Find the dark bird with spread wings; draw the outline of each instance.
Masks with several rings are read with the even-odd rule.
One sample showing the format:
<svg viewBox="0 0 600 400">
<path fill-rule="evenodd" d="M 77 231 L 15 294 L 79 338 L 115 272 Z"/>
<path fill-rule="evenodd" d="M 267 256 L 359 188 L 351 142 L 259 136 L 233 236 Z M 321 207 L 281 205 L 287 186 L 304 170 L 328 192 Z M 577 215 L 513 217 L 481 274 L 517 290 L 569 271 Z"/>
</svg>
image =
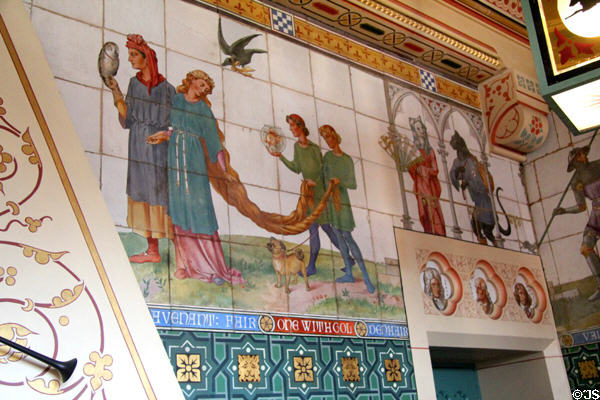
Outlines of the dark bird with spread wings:
<svg viewBox="0 0 600 400">
<path fill-rule="evenodd" d="M 221 19 L 219 19 L 218 28 L 218 39 L 220 48 L 223 53 L 228 56 L 223 62 L 221 66 L 226 66 L 231 65 L 232 70 L 240 73 L 246 76 L 250 76 L 254 69 L 247 66 L 251 61 L 253 55 L 257 53 L 266 53 L 266 50 L 256 49 L 247 49 L 245 48 L 252 39 L 261 35 L 259 34 L 254 34 L 240 38 L 230 45 L 226 41 L 223 35 L 221 24 Z"/>
</svg>

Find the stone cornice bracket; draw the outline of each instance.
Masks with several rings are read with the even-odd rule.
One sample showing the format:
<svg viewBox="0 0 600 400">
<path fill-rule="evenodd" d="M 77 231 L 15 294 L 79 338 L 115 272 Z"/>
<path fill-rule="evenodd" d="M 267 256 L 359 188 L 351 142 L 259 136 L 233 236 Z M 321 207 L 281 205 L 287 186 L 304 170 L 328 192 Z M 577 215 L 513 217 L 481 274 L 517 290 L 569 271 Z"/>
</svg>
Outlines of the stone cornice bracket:
<svg viewBox="0 0 600 400">
<path fill-rule="evenodd" d="M 479 90 L 485 127 L 489 138 L 491 152 L 522 162 L 525 161 L 525 154 L 536 150 L 544 143 L 549 131 L 549 125 L 547 117 L 549 109 L 540 94 L 537 80 L 512 69 L 505 69 L 479 85 Z"/>
</svg>

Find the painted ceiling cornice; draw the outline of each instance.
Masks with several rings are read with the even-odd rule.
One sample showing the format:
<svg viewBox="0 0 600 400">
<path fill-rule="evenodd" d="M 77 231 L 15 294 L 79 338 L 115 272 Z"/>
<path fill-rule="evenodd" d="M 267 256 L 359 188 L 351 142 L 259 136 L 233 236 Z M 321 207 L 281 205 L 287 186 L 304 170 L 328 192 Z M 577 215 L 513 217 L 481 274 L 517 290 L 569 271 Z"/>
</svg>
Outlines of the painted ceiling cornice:
<svg viewBox="0 0 600 400">
<path fill-rule="evenodd" d="M 495 74 L 504 67 L 494 48 L 441 21 L 437 21 L 413 8 L 395 0 L 269 0 L 295 13 L 333 28 L 368 44 L 459 80 L 474 87 Z M 479 13 L 477 16 L 483 23 L 502 30 L 509 31 L 514 35 L 521 36 L 516 23 L 498 12 L 485 8 L 496 20 L 492 21 L 489 17 Z M 475 0 L 442 0 L 456 7 L 460 12 L 464 12 L 467 6 L 462 3 Z M 475 11 L 468 7 L 468 11 L 472 16 Z"/>
<path fill-rule="evenodd" d="M 528 43 L 528 37 L 521 5 L 519 0 L 442 0 L 464 12 L 470 13 L 487 21 L 489 25 L 500 31 L 507 33 L 525 43 Z"/>
</svg>

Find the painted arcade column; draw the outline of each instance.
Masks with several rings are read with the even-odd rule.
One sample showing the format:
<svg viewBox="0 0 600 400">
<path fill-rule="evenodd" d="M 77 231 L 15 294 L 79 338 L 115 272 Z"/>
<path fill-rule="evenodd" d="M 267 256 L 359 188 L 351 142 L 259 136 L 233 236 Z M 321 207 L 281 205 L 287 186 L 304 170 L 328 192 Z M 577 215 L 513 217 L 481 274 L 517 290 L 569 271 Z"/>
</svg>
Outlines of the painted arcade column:
<svg viewBox="0 0 600 400">
<path fill-rule="evenodd" d="M 479 89 L 484 120 L 490 143 L 490 150 L 494 153 L 514 159 L 521 162 L 525 160 L 524 154 L 532 152 L 542 146 L 549 132 L 549 125 L 547 119 L 549 109 L 540 94 L 537 80 L 530 78 L 515 70 L 507 69 L 480 84 Z"/>
</svg>

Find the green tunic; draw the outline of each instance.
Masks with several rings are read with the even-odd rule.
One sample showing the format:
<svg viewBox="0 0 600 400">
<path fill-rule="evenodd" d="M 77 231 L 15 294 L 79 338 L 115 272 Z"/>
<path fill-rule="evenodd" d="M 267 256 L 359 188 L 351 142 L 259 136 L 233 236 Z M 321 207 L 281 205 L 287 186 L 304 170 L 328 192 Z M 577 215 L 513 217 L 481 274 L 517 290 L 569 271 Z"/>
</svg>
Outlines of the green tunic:
<svg viewBox="0 0 600 400">
<path fill-rule="evenodd" d="M 327 206 L 330 223 L 339 230 L 347 231 L 351 232 L 355 226 L 353 215 L 348 192 L 348 189 L 356 189 L 357 185 L 356 182 L 354 164 L 352 158 L 348 155 L 344 153 L 339 156 L 334 154 L 333 151 L 328 151 L 323 158 L 323 171 L 324 179 L 328 181 L 332 178 L 336 177 L 340 180 L 339 187 L 341 203 L 341 208 L 339 212 L 336 210 L 332 200 L 330 199 Z"/>
<path fill-rule="evenodd" d="M 310 140 L 305 148 L 297 142 L 294 145 L 294 156 L 292 161 L 288 160 L 282 154 L 281 160 L 287 168 L 296 173 L 301 173 L 304 179 L 310 179 L 315 182 L 314 193 L 314 204 L 316 206 L 323 196 L 325 192 L 325 186 L 323 178 L 322 169 L 323 164 L 322 155 L 319 147 Z M 329 218 L 325 209 L 317 221 L 318 224 L 325 224 L 329 223 Z M 312 214 L 313 208 L 307 209 L 307 215 Z"/>
</svg>

